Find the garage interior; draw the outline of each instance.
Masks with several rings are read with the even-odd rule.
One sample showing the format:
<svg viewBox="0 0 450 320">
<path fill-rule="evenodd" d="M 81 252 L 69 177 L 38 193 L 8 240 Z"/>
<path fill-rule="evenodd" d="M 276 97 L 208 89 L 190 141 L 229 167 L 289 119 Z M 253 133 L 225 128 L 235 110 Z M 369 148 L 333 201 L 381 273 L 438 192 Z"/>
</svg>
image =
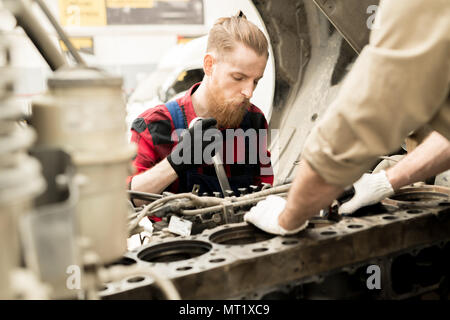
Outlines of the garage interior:
<svg viewBox="0 0 450 320">
<path fill-rule="evenodd" d="M 243 221 L 244 214 L 259 201 L 272 194 L 286 197 L 298 166 L 304 141 L 336 96 L 343 79 L 369 40 L 366 7 L 379 5 L 377 0 L 342 1 L 332 0 L 252 0 L 269 34 L 275 66 L 275 89 L 272 113 L 268 128 L 277 133 L 269 138 L 276 179 L 274 185 L 248 186 L 238 194 L 230 193 L 225 196 L 197 194 L 196 190 L 182 194 L 146 194 L 127 190 L 124 184 L 136 149 L 126 141 L 125 106 L 122 95 L 123 79 L 100 69 L 87 67 L 56 20 L 51 21 L 61 40 L 66 44 L 75 64 L 69 65 L 50 39 L 24 1 L 3 0 L 3 6 L 10 11 L 53 71 L 47 80 L 48 91 L 32 101 L 32 114 L 26 117 L 15 99 L 14 87 L 19 80 L 9 65 L 12 59 L 7 36 L 0 36 L 0 299 L 181 299 L 185 300 L 231 299 L 235 300 L 336 299 L 377 300 L 448 299 L 450 294 L 450 188 L 430 180 L 403 188 L 394 195 L 374 205 L 361 208 L 349 216 L 338 215 L 337 207 L 353 195 L 351 189 L 310 221 L 306 229 L 293 236 L 276 236 L 263 232 Z M 190 235 L 177 235 L 166 230 L 172 216 L 192 222 Z M 148 215 L 160 217 L 162 221 L 154 223 L 151 237 L 138 223 Z M 127 238 L 137 235 L 143 244 L 131 250 L 127 249 Z M 147 200 L 147 205 L 135 208 L 129 199 Z M 379 281 L 370 277 L 377 271 L 382 275 Z M 398 153 L 405 154 L 400 145 Z"/>
</svg>

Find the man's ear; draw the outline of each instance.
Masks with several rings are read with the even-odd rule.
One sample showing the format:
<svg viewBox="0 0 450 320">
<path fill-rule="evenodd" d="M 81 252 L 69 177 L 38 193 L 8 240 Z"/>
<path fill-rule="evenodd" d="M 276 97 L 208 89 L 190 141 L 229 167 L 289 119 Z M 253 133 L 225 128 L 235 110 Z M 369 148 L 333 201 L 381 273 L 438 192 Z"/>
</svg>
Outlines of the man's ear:
<svg viewBox="0 0 450 320">
<path fill-rule="evenodd" d="M 203 66 L 205 75 L 210 76 L 211 76 L 215 62 L 215 58 L 213 54 L 211 53 L 206 53 L 204 57 Z"/>
</svg>

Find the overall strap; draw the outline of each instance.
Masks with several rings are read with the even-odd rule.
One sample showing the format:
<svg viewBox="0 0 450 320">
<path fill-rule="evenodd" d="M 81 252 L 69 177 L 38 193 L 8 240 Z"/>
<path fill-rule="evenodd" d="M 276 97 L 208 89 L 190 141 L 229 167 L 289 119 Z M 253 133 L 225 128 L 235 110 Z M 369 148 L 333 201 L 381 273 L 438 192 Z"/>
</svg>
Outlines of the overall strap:
<svg viewBox="0 0 450 320">
<path fill-rule="evenodd" d="M 176 129 L 187 129 L 187 119 L 184 110 L 184 108 L 180 107 L 176 100 L 173 100 L 165 104 L 166 107 L 171 115 L 175 128 Z"/>
</svg>

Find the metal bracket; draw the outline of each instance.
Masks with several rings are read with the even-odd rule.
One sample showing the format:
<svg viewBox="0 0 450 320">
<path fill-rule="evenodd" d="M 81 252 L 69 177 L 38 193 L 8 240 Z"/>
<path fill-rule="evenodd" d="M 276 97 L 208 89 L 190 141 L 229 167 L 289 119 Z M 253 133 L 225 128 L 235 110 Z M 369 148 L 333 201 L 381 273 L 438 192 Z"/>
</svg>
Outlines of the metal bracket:
<svg viewBox="0 0 450 320">
<path fill-rule="evenodd" d="M 231 202 L 227 201 L 223 204 L 223 211 L 225 224 L 231 223 L 233 220 L 234 213 L 234 209 Z"/>
</svg>

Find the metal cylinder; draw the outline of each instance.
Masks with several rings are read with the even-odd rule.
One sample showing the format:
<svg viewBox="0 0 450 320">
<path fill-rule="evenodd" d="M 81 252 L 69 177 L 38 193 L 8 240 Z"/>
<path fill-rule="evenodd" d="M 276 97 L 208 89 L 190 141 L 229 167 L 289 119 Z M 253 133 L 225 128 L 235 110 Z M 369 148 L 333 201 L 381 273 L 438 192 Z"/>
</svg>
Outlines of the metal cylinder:
<svg viewBox="0 0 450 320">
<path fill-rule="evenodd" d="M 32 122 L 38 133 L 37 145 L 60 147 L 70 154 L 80 179 L 80 194 L 77 210 L 77 224 L 81 236 L 88 241 L 92 250 L 97 254 L 102 263 L 109 263 L 120 257 L 126 251 L 127 227 L 127 209 L 126 178 L 129 173 L 130 161 L 135 148 L 127 143 L 125 118 L 127 113 L 121 88 L 122 78 L 113 77 L 100 70 L 89 68 L 59 69 L 48 81 L 49 91 L 43 96 L 34 100 L 32 108 Z"/>
<path fill-rule="evenodd" d="M 36 199 L 34 210 L 28 214 L 24 214 L 20 224 L 26 264 L 39 278 L 51 288 L 50 296 L 57 299 L 76 298 L 81 288 L 73 285 L 67 286 L 68 275 L 67 271 L 78 267 L 81 275 L 81 265 L 76 243 L 75 222 L 75 212 L 77 200 L 77 190 L 73 182 L 73 171 L 69 155 L 58 149 L 39 149 L 33 148 L 30 153 L 39 160 L 43 168 L 43 174 L 46 180 L 47 190 Z"/>
</svg>

